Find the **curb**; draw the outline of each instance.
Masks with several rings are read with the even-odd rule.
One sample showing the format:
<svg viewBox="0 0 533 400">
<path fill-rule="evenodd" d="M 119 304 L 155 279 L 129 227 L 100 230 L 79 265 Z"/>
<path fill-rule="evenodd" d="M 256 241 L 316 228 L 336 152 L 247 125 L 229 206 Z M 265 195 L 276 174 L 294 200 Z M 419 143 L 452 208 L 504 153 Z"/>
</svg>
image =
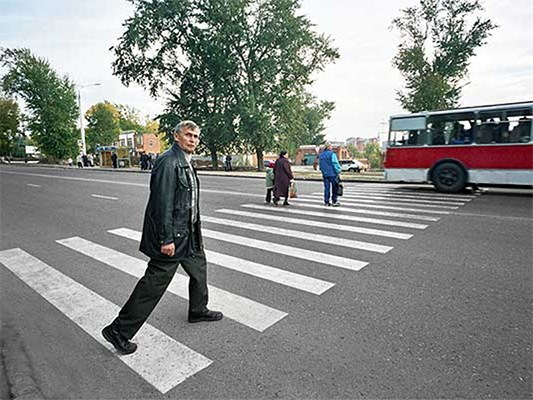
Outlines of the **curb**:
<svg viewBox="0 0 533 400">
<path fill-rule="evenodd" d="M 257 179 L 264 179 L 264 172 L 237 172 L 213 171 L 198 169 L 198 175 L 227 177 L 246 178 Z M 389 181 L 385 182 L 383 176 L 379 175 L 375 177 L 355 176 L 345 176 L 342 178 L 343 182 L 355 182 L 378 183 L 395 183 Z M 81 168 L 61 165 L 41 164 L 11 163 L 13 164 L 3 164 L 25 168 L 33 168 L 37 167 L 54 169 L 77 170 Z M 151 171 L 142 171 L 136 168 L 116 168 L 118 169 L 108 168 L 93 167 L 91 168 L 82 168 L 94 171 L 110 172 L 129 173 L 147 174 Z M 301 176 L 297 170 L 294 173 L 296 181 L 313 181 L 322 182 L 322 178 L 319 176 Z"/>
</svg>

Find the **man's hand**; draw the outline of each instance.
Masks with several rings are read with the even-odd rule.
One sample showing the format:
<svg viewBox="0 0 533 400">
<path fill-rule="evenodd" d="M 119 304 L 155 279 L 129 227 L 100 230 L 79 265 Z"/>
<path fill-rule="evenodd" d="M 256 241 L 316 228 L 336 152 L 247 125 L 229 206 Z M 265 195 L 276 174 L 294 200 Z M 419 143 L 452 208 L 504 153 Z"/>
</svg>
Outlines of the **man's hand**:
<svg viewBox="0 0 533 400">
<path fill-rule="evenodd" d="M 173 257 L 175 253 L 175 247 L 174 243 L 169 243 L 171 244 L 167 244 L 161 245 L 161 253 L 162 253 L 170 257 Z"/>
</svg>

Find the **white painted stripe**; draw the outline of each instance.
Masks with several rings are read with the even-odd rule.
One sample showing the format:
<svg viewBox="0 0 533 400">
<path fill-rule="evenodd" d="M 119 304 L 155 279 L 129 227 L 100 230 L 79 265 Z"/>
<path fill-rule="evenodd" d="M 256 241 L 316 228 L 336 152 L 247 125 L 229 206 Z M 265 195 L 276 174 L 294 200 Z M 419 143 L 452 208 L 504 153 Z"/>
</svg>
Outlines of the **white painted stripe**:
<svg viewBox="0 0 533 400">
<path fill-rule="evenodd" d="M 356 260 L 300 248 L 278 244 L 225 233 L 206 229 L 202 229 L 203 236 L 227 242 L 263 250 L 319 263 L 330 265 L 341 268 L 358 271 L 369 263 Z"/>
<path fill-rule="evenodd" d="M 270 214 L 262 214 L 230 209 L 218 209 L 217 212 L 253 218 L 265 219 L 271 221 L 277 221 L 289 223 L 324 228 L 330 230 L 339 230 L 363 234 L 373 235 L 401 239 L 409 239 L 414 235 L 390 231 L 382 230 L 352 226 L 342 225 L 302 219 L 292 218 L 285 216 L 278 216 Z M 205 216 L 201 218 L 205 220 Z"/>
<path fill-rule="evenodd" d="M 286 316 L 286 313 L 248 299 L 208 285 L 210 306 L 223 312 L 225 316 L 256 330 L 263 331 Z M 146 261 L 116 251 L 78 237 L 68 238 L 57 242 L 63 245 L 126 273 L 139 278 L 143 276 L 146 269 Z M 188 277 L 177 273 L 167 289 L 171 293 L 188 300 Z M 140 232 L 128 230 L 135 233 L 135 240 L 140 240 Z M 113 233 L 125 236 L 120 230 L 114 230 Z"/>
<path fill-rule="evenodd" d="M 299 274 L 275 268 L 265 265 L 241 259 L 212 251 L 206 250 L 205 251 L 208 262 L 212 263 L 234 270 L 264 279 L 280 284 L 297 289 L 320 295 L 336 284 L 329 282 L 309 277 Z M 141 233 L 137 231 L 127 230 L 127 228 L 121 228 L 108 232 L 129 238 L 139 241 Z"/>
<path fill-rule="evenodd" d="M 419 220 L 430 221 L 437 221 L 441 218 L 435 217 L 425 216 L 419 215 L 379 211 L 356 209 L 349 208 L 326 207 L 323 205 L 317 205 L 305 204 L 291 203 L 299 207 L 311 208 L 318 209 L 322 209 L 331 214 L 335 212 L 338 213 L 352 213 L 367 214 L 384 216 L 413 219 Z"/>
<path fill-rule="evenodd" d="M 385 199 L 381 200 L 373 200 L 369 199 L 365 196 L 359 196 L 347 195 L 338 198 L 344 202 L 348 199 L 359 204 L 363 203 L 376 204 L 380 204 L 380 203 L 397 205 L 406 206 L 415 206 L 419 208 L 438 208 L 440 209 L 455 210 L 460 208 L 457 206 L 452 206 L 429 204 L 419 204 L 410 200 Z M 323 194 L 309 195 L 302 195 L 298 195 L 298 199 L 305 198 L 309 198 L 318 199 L 323 202 Z M 464 203 L 456 203 L 460 205 L 464 205 Z M 427 201 L 428 203 L 432 203 L 431 201 Z"/>
<path fill-rule="evenodd" d="M 461 202 L 466 202 L 470 201 L 476 197 L 474 196 L 445 195 L 438 193 L 440 194 L 418 194 L 411 192 L 407 192 L 392 191 L 388 192 L 380 192 L 376 194 L 386 197 L 396 197 L 409 198 L 420 199 L 418 198 L 426 199 L 441 200 Z M 353 190 L 346 189 L 346 194 L 365 194 L 370 192 L 367 191 Z M 376 193 L 376 191 L 371 191 L 370 193 Z"/>
<path fill-rule="evenodd" d="M 426 197 L 409 196 L 411 195 L 404 196 L 395 194 L 380 193 L 370 192 L 345 192 L 343 197 L 355 197 L 359 198 L 380 200 L 401 201 L 407 201 L 415 203 L 443 204 L 458 206 L 462 206 L 472 199 L 462 200 L 455 200 L 451 201 L 446 199 L 438 200 L 433 199 Z M 312 194 L 319 196 L 324 194 L 321 192 L 316 192 Z"/>
<path fill-rule="evenodd" d="M 353 206 L 370 208 L 387 209 L 405 211 L 420 212 L 432 214 L 447 215 L 451 213 L 449 211 L 433 210 L 421 209 L 417 208 L 401 207 L 381 205 L 360 203 L 356 201 L 352 201 L 344 199 L 339 198 L 342 203 L 342 206 L 355 207 Z M 311 198 L 301 198 L 304 197 L 313 197 L 311 196 L 300 196 L 295 202 L 304 202 L 319 203 L 323 204 L 323 199 L 319 199 L 315 197 Z"/>
<path fill-rule="evenodd" d="M 355 248 L 374 252 L 385 253 L 393 249 L 393 247 L 342 238 L 311 233 L 286 229 L 277 227 L 269 226 L 265 229 L 265 226 L 256 224 L 212 217 L 204 216 L 201 221 L 207 221 L 207 222 L 257 231 L 265 233 L 291 237 L 308 240 L 351 248 Z"/>
<path fill-rule="evenodd" d="M 212 251 L 205 250 L 206 256 L 210 262 L 234 270 L 277 283 L 300 290 L 319 295 L 332 288 L 335 284 L 333 283 L 299 274 L 246 260 Z"/>
<path fill-rule="evenodd" d="M 111 351 L 112 347 L 101 335 L 101 330 L 115 318 L 119 311 L 119 307 L 58 271 L 22 250 L 17 248 L 0 252 L 0 261 L 17 276 L 96 340 Z M 145 324 L 139 331 L 134 340 L 138 345 L 138 350 L 130 355 L 118 358 L 163 394 L 191 376 L 210 365 L 212 361 L 173 339 L 149 324 Z"/>
<path fill-rule="evenodd" d="M 275 243 L 258 240 L 211 230 L 202 229 L 203 236 L 223 241 L 276 253 L 293 257 L 351 270 L 359 270 L 369 263 L 353 259 L 346 258 L 296 247 L 283 245 Z"/>
<path fill-rule="evenodd" d="M 242 207 L 268 211 L 273 211 L 277 213 L 282 213 L 297 214 L 301 215 L 323 217 L 329 219 L 339 219 L 345 221 L 353 221 L 385 225 L 390 226 L 394 226 L 417 229 L 426 229 L 429 225 L 407 222 L 363 217 L 330 213 L 328 212 L 317 212 L 305 210 L 300 210 L 292 208 L 264 206 L 255 204 L 243 204 Z"/>
<path fill-rule="evenodd" d="M 31 184 L 27 184 L 27 186 L 32 187 L 38 188 L 42 186 L 41 185 Z"/>
<path fill-rule="evenodd" d="M 118 200 L 118 198 L 117 197 L 113 197 L 101 195 L 95 194 L 91 194 L 92 197 L 104 199 L 113 200 Z"/>
</svg>

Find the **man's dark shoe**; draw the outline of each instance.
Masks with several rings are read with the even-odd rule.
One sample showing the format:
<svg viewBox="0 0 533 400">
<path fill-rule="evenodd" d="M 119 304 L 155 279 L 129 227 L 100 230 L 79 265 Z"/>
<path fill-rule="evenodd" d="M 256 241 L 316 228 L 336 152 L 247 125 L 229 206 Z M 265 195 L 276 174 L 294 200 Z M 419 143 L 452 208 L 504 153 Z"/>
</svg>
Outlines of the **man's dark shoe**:
<svg viewBox="0 0 533 400">
<path fill-rule="evenodd" d="M 206 312 L 201 314 L 192 314 L 190 313 L 188 317 L 188 322 L 193 323 L 205 321 L 211 322 L 212 321 L 217 321 L 222 320 L 223 316 L 222 312 L 210 310 Z"/>
<path fill-rule="evenodd" d="M 111 325 L 109 325 L 102 330 L 102 334 L 105 339 L 112 344 L 119 353 L 124 355 L 131 354 L 136 351 L 137 345 L 124 337 Z"/>
</svg>

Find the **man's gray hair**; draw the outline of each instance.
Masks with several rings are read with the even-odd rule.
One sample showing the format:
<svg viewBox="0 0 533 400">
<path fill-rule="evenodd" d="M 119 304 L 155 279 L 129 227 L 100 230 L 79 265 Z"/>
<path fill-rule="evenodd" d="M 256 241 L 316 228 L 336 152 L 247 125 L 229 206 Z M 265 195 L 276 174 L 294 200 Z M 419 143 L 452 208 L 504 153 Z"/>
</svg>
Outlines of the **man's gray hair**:
<svg viewBox="0 0 533 400">
<path fill-rule="evenodd" d="M 200 128 L 194 121 L 190 120 L 185 120 L 180 122 L 174 127 L 173 132 L 174 133 L 180 133 L 185 129 L 192 129 L 196 131 L 200 132 Z"/>
</svg>

